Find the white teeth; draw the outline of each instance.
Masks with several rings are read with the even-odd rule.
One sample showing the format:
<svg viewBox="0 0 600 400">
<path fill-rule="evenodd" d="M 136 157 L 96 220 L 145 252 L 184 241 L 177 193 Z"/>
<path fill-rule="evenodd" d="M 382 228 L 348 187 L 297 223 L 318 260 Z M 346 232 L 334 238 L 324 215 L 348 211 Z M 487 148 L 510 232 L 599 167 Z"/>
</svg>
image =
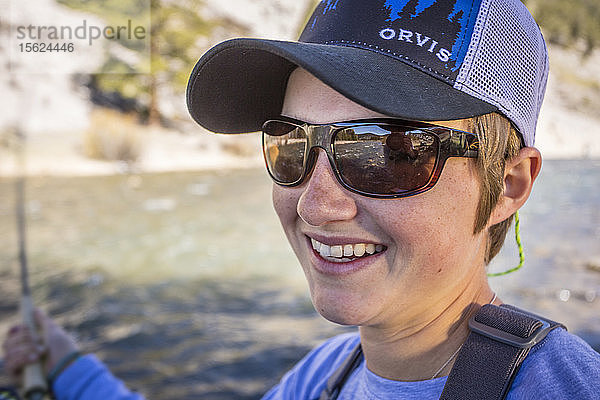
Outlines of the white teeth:
<svg viewBox="0 0 600 400">
<path fill-rule="evenodd" d="M 365 244 L 361 244 L 363 243 L 354 245 L 354 255 L 358 257 L 360 257 L 364 255 L 365 253 Z"/>
<path fill-rule="evenodd" d="M 372 243 L 367 244 L 363 243 L 339 245 L 330 246 L 311 238 L 311 242 L 313 249 L 323 257 L 335 262 L 347 262 L 351 261 L 357 257 L 378 253 L 384 250 L 384 246 L 380 244 L 376 245 Z"/>
<path fill-rule="evenodd" d="M 330 255 L 333 257 L 341 257 L 343 253 L 342 246 L 338 245 L 334 246 L 331 246 L 331 248 Z"/>
<path fill-rule="evenodd" d="M 344 244 L 344 248 L 343 255 L 346 256 L 352 256 L 354 254 L 353 251 L 353 246 L 349 244 L 345 245 Z"/>
<path fill-rule="evenodd" d="M 316 241 L 316 240 L 311 238 L 311 242 L 314 250 L 319 251 L 321 244 L 320 242 Z"/>
<path fill-rule="evenodd" d="M 376 246 L 373 244 L 367 244 L 365 249 L 366 253 L 370 254 L 370 255 L 375 253 L 376 249 Z"/>
<path fill-rule="evenodd" d="M 333 262 L 340 263 L 352 261 L 351 259 L 347 258 L 340 258 L 328 257 L 327 260 Z"/>
</svg>

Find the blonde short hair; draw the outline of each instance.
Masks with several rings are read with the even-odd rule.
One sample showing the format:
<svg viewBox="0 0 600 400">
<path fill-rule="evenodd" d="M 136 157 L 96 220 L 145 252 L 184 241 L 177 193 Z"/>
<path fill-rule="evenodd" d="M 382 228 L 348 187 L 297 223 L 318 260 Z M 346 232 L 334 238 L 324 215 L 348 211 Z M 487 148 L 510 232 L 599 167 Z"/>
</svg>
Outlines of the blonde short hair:
<svg viewBox="0 0 600 400">
<path fill-rule="evenodd" d="M 492 113 L 477 117 L 471 119 L 471 131 L 479 136 L 480 146 L 479 155 L 476 164 L 481 183 L 480 196 L 474 228 L 474 233 L 479 233 L 484 229 L 494 208 L 497 204 L 504 187 L 504 172 L 506 161 L 516 156 L 524 145 L 520 135 L 507 118 L 497 113 Z M 513 220 L 514 214 L 503 221 L 494 225 L 489 228 L 485 261 L 486 265 L 498 254 L 504 242 L 507 233 Z"/>
</svg>

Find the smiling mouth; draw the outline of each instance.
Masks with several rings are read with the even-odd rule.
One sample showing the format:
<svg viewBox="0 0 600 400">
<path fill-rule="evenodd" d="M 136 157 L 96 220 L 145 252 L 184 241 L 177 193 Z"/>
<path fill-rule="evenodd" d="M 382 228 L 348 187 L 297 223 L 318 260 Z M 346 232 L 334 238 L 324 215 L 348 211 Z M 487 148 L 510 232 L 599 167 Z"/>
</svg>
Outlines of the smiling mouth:
<svg viewBox="0 0 600 400">
<path fill-rule="evenodd" d="M 354 261 L 358 259 L 365 258 L 382 252 L 386 250 L 385 246 L 381 244 L 365 243 L 330 245 L 325 244 L 311 238 L 311 243 L 314 250 L 323 258 L 328 261 L 341 263 Z"/>
</svg>

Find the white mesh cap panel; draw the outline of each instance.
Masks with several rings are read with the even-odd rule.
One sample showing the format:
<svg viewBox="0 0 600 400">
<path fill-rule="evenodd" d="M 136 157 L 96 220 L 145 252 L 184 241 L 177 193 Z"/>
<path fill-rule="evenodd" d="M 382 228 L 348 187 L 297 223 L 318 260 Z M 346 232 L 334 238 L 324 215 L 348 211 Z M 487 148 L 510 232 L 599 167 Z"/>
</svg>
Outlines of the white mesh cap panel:
<svg viewBox="0 0 600 400">
<path fill-rule="evenodd" d="M 462 91 L 496 106 L 510 119 L 523 135 L 526 145 L 532 146 L 534 142 L 536 125 L 545 90 L 548 72 L 548 61 L 545 43 L 536 23 L 520 0 L 483 0 L 468 52 L 455 83 L 454 87 Z"/>
</svg>

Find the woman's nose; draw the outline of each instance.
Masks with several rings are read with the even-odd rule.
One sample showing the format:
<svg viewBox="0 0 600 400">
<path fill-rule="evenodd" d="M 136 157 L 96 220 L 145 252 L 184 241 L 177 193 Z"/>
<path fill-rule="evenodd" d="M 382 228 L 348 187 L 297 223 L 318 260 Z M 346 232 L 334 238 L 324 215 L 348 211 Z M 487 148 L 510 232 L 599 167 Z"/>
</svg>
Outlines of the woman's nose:
<svg viewBox="0 0 600 400">
<path fill-rule="evenodd" d="M 304 190 L 299 199 L 297 206 L 297 212 L 304 222 L 312 226 L 321 226 L 330 222 L 338 221 L 349 220 L 355 217 L 357 213 L 357 206 L 350 192 L 343 188 L 337 180 L 332 170 L 326 154 L 322 149 L 317 149 L 317 155 L 314 166 L 304 185 Z"/>
</svg>

